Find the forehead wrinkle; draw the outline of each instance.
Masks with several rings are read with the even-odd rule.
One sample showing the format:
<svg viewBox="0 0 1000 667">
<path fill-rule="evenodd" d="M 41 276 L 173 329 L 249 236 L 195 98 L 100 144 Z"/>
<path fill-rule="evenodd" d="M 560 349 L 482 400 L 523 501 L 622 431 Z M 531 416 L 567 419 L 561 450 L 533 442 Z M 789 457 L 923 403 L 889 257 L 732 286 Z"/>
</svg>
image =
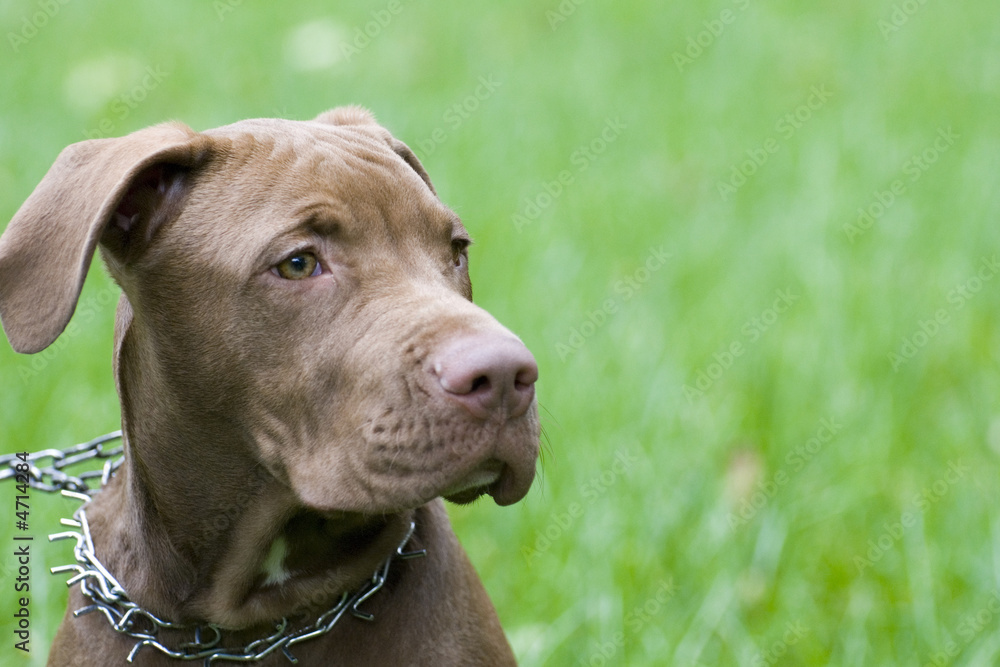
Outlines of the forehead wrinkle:
<svg viewBox="0 0 1000 667">
<path fill-rule="evenodd" d="M 326 200 L 307 203 L 297 208 L 280 227 L 276 229 L 264 245 L 263 252 L 267 252 L 267 247 L 275 244 L 281 239 L 292 236 L 306 238 L 311 237 L 334 238 L 342 234 L 346 222 L 351 221 L 351 215 L 345 207 L 335 200 Z"/>
<path fill-rule="evenodd" d="M 255 236 L 258 251 L 299 227 L 310 217 L 342 223 L 342 235 L 391 247 L 398 260 L 412 261 L 409 239 L 420 239 L 416 246 L 425 249 L 449 242 L 453 236 L 464 236 L 461 222 L 430 190 L 423 180 L 385 141 L 356 128 L 295 121 L 279 122 L 250 120 L 210 132 L 225 145 L 220 156 L 227 167 L 225 181 L 249 181 L 253 184 L 234 202 L 237 215 L 246 221 L 228 231 L 247 239 Z M 224 182 L 216 185 L 228 190 Z"/>
<path fill-rule="evenodd" d="M 272 119 L 253 119 L 236 123 L 207 133 L 240 145 L 238 150 L 228 151 L 230 159 L 246 163 L 246 158 L 233 154 L 255 153 L 258 159 L 282 163 L 281 170 L 286 173 L 320 174 L 332 162 L 334 174 L 341 177 L 334 180 L 353 181 L 359 176 L 366 180 L 365 185 L 384 201 L 391 198 L 391 190 L 427 190 L 426 195 L 436 199 L 419 175 L 390 146 L 384 137 L 376 136 L 368 126 L 338 126 L 308 121 L 287 121 Z M 408 180 L 413 187 L 391 188 L 390 184 L 398 183 L 401 179 Z M 351 170 L 347 179 L 344 174 L 336 174 L 337 168 Z M 350 193 L 354 197 L 365 193 L 355 191 Z"/>
<path fill-rule="evenodd" d="M 349 214 L 349 232 L 361 234 L 378 234 L 395 245 L 415 231 L 412 226 L 426 227 L 426 220 L 440 220 L 440 209 L 447 210 L 432 193 L 420 177 L 397 155 L 387 148 L 372 151 L 362 141 L 354 150 L 346 152 L 338 150 L 331 152 L 323 151 L 322 158 L 315 163 L 313 180 L 322 183 L 323 194 Z M 415 212 L 421 220 L 415 220 Z"/>
</svg>

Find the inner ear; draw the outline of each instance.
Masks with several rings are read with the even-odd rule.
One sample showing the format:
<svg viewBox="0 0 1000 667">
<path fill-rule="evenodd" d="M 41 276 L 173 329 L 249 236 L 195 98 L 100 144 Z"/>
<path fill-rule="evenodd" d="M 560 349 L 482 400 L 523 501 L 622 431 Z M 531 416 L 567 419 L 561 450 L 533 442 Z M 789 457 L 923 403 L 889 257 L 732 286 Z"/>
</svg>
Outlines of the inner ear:
<svg viewBox="0 0 1000 667">
<path fill-rule="evenodd" d="M 157 230 L 180 212 L 187 190 L 189 170 L 178 165 L 158 164 L 147 168 L 134 177 L 111 216 L 101 236 L 101 244 L 109 253 L 120 261 L 127 262 L 139 254 L 152 240 Z"/>
</svg>

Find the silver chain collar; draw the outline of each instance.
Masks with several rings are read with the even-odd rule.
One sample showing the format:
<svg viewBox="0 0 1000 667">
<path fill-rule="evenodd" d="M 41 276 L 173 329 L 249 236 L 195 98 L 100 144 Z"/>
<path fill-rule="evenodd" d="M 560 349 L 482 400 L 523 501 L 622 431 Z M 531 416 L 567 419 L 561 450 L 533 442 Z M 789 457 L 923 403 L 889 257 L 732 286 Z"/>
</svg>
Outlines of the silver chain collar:
<svg viewBox="0 0 1000 667">
<path fill-rule="evenodd" d="M 26 461 L 13 454 L 0 456 L 0 481 L 15 477 L 17 464 L 28 464 L 28 479 L 30 487 L 51 492 L 58 491 L 83 503 L 70 519 L 62 519 L 60 523 L 77 530 L 51 534 L 49 540 L 75 539 L 74 556 L 77 563 L 50 568 L 52 573 L 76 572 L 67 582 L 67 587 L 79 583 L 81 593 L 93 603 L 74 611 L 74 616 L 100 611 L 116 632 L 137 640 L 127 658 L 130 663 L 145 645 L 181 661 L 203 660 L 206 667 L 216 661 L 254 662 L 279 651 L 293 664 L 299 663 L 291 651 L 291 646 L 328 633 L 348 613 L 359 619 L 371 621 L 375 618 L 358 607 L 383 587 L 393 561 L 426 556 L 426 550 L 404 551 L 415 530 L 414 521 L 394 552 L 356 592 L 343 593 L 334 606 L 319 616 L 314 623 L 292 631 L 287 617 L 276 624 L 274 632 L 239 649 L 222 647 L 222 629 L 213 624 L 189 626 L 163 620 L 129 600 L 124 589 L 96 556 L 85 511 L 86 505 L 106 483 L 123 462 L 121 445 L 105 449 L 105 443 L 120 439 L 121 432 L 117 431 L 63 450 L 49 449 L 29 454 Z M 156 638 L 161 629 L 192 631 L 192 639 L 172 649 Z M 103 468 L 73 476 L 62 469 L 93 459 L 104 460 Z M 91 489 L 87 480 L 100 478 L 100 485 Z M 43 458 L 52 459 L 48 466 L 40 466 L 36 463 Z"/>
</svg>

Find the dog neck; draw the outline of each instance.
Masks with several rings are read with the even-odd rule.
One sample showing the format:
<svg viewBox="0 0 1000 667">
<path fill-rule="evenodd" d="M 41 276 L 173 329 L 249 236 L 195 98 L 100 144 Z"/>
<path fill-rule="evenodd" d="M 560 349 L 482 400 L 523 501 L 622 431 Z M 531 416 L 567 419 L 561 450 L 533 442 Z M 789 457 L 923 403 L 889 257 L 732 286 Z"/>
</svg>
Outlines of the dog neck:
<svg viewBox="0 0 1000 667">
<path fill-rule="evenodd" d="M 341 594 L 355 588 L 392 555 L 409 528 L 413 511 L 374 517 L 356 513 L 317 513 L 303 506 L 288 487 L 260 463 L 239 432 L 209 410 L 193 412 L 178 408 L 184 398 L 163 390 L 172 384 L 152 380 L 162 371 L 149 361 L 158 358 L 142 350 L 142 335 L 126 326 L 116 338 L 115 372 L 121 401 L 126 461 L 110 483 L 93 501 L 88 511 L 97 554 L 125 588 L 129 599 L 165 619 L 181 623 L 211 623 L 233 630 L 268 625 L 281 618 L 329 608 Z M 191 415 L 179 421 L 177 415 Z"/>
<path fill-rule="evenodd" d="M 355 589 L 392 555 L 406 534 L 413 512 L 376 518 L 353 514 L 334 516 L 317 514 L 284 499 L 280 485 L 247 471 L 242 495 L 233 496 L 233 505 L 208 504 L 206 495 L 194 493 L 162 503 L 157 492 L 198 478 L 190 467 L 179 465 L 171 471 L 150 475 L 141 455 L 146 443 L 132 435 L 126 435 L 127 460 L 106 488 L 94 498 L 87 511 L 98 556 L 126 590 L 129 599 L 164 619 L 186 624 L 210 623 L 235 630 L 270 625 L 281 618 L 316 612 L 330 607 L 342 593 Z M 213 484 L 227 484 L 229 475 L 220 475 Z"/>
</svg>

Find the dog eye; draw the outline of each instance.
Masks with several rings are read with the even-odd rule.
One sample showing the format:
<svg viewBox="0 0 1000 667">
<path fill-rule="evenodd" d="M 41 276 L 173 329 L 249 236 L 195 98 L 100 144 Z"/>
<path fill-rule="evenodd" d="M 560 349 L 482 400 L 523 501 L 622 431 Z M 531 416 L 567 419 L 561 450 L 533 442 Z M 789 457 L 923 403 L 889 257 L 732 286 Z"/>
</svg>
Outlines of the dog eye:
<svg viewBox="0 0 1000 667">
<path fill-rule="evenodd" d="M 453 261 L 456 268 L 463 268 L 467 265 L 468 259 L 468 248 L 471 242 L 466 239 L 459 238 L 452 241 L 452 251 Z"/>
<path fill-rule="evenodd" d="M 303 252 L 291 256 L 282 261 L 273 268 L 272 272 L 282 278 L 290 280 L 299 280 L 320 275 L 321 271 L 321 267 L 316 257 L 313 253 Z"/>
</svg>

